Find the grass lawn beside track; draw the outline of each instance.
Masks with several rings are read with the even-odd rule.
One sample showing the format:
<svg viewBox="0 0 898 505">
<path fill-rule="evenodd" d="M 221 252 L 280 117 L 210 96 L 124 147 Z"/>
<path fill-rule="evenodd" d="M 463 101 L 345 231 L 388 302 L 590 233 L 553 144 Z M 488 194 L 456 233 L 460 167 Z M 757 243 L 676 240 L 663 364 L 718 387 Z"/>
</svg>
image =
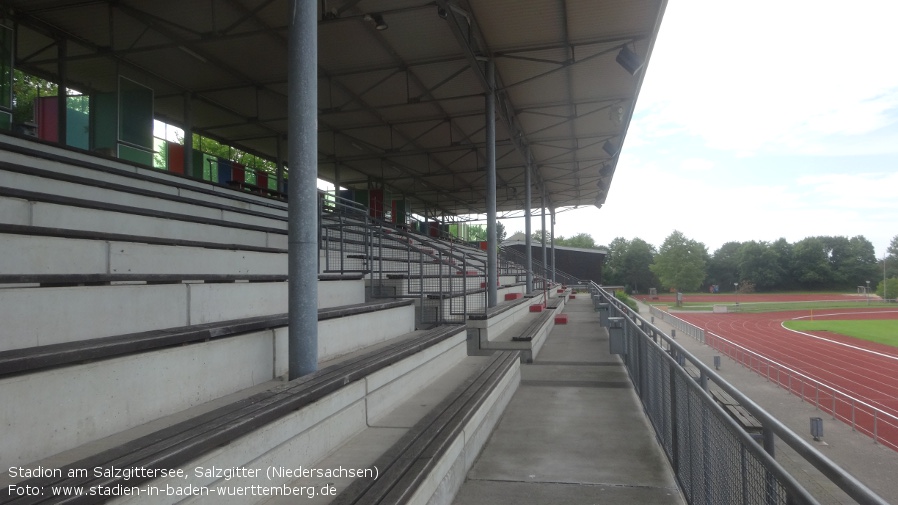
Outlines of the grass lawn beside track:
<svg viewBox="0 0 898 505">
<path fill-rule="evenodd" d="M 786 328 L 799 331 L 826 331 L 893 346 L 898 347 L 898 320 L 822 320 L 818 321 L 802 320 L 791 320 L 783 323 Z"/>
</svg>

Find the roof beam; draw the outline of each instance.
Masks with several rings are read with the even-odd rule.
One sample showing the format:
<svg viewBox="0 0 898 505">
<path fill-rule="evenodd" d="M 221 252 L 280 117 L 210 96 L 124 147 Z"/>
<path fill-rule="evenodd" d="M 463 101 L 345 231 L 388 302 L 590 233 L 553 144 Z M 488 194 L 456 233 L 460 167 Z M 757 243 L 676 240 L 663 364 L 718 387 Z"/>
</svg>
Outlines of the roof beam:
<svg viewBox="0 0 898 505">
<path fill-rule="evenodd" d="M 461 16 L 457 13 L 457 8 L 446 0 L 436 0 L 436 4 L 449 14 L 446 20 L 463 53 L 482 88 L 485 93 L 494 92 L 480 63 L 480 58 L 493 56 L 487 47 L 470 10 L 466 10 L 465 15 Z M 529 148 L 523 138 L 522 130 L 517 124 L 514 114 L 514 109 L 506 93 L 497 93 L 497 116 L 504 121 L 511 137 L 512 142 L 525 163 L 533 158 Z M 538 169 L 535 174 L 539 187 L 543 184 L 542 177 Z M 501 85 L 496 89 L 504 89 Z M 466 22 L 463 26 L 461 19 Z M 497 81 L 501 80 L 497 74 Z"/>
</svg>

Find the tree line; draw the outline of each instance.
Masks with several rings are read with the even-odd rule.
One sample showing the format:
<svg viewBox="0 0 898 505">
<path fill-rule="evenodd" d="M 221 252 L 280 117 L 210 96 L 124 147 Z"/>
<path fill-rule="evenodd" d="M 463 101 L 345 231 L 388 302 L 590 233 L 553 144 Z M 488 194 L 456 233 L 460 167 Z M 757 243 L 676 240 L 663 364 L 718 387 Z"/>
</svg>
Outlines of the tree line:
<svg viewBox="0 0 898 505">
<path fill-rule="evenodd" d="M 628 240 L 622 237 L 615 238 L 608 246 L 610 252 L 606 260 L 603 283 L 610 285 L 624 285 L 628 292 L 647 293 L 650 288 L 659 288 L 659 292 L 673 289 L 690 292 L 711 290 L 716 285 L 722 292 L 738 290 L 742 292 L 751 290 L 766 291 L 807 290 L 853 290 L 869 281 L 871 290 L 875 287 L 882 294 L 884 260 L 876 258 L 873 244 L 864 237 L 824 236 L 809 237 L 791 244 L 782 238 L 773 242 L 760 241 L 726 242 L 711 255 L 703 243 L 688 238 L 681 231 L 673 231 L 658 248 L 639 238 Z M 898 281 L 898 235 L 890 243 L 885 260 L 885 277 Z M 888 282 L 888 296 L 898 295 Z"/>
</svg>

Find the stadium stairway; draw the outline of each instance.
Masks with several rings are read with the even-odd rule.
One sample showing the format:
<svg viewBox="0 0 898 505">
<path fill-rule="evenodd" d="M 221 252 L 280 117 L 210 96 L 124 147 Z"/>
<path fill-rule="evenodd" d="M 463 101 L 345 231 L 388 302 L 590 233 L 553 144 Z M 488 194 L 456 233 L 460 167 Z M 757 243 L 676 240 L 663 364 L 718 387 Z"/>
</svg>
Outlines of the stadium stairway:
<svg viewBox="0 0 898 505">
<path fill-rule="evenodd" d="M 0 319 L 0 402 L 10 407 L 1 411 L 0 470 L 14 469 L 0 476 L 0 503 L 100 502 L 111 498 L 100 493 L 135 488 L 144 491 L 140 496 L 116 496 L 117 501 L 172 503 L 172 497 L 145 493 L 172 485 L 180 490 L 249 489 L 261 479 L 194 471 L 197 467 L 243 469 L 319 467 L 389 458 L 389 478 L 402 483 L 406 501 L 450 501 L 460 483 L 453 477 L 473 461 L 519 382 L 520 355 L 513 351 L 468 357 L 465 328 L 461 325 L 416 330 L 413 300 L 366 299 L 369 271 L 321 274 L 318 289 L 319 372 L 287 382 L 286 206 L 283 202 L 13 137 L 0 138 Z M 269 487 L 293 487 L 294 477 L 287 471 L 263 483 Z M 146 468 L 148 475 L 95 474 L 96 469 Z M 95 494 L 76 498 L 53 496 L 53 485 Z M 239 503 L 262 501 L 264 497 L 227 497 Z M 162 474 L 181 469 L 185 476 L 173 478 Z M 201 496 L 181 496 L 178 500 L 203 501 Z M 440 271 L 456 267 L 438 262 Z"/>
</svg>

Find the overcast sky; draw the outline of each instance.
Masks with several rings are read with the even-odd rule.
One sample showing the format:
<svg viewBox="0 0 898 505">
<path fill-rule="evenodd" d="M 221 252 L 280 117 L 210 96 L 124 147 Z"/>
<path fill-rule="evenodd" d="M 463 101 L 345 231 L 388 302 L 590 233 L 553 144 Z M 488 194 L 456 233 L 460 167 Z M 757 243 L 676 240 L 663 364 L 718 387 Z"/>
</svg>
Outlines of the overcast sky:
<svg viewBox="0 0 898 505">
<path fill-rule="evenodd" d="M 675 228 L 705 244 L 711 254 L 725 242 L 786 238 L 790 243 L 814 235 L 866 236 L 881 258 L 891 238 L 898 234 L 898 14 L 898 1 L 762 0 L 747 3 L 715 0 L 670 0 L 606 203 L 600 211 L 594 208 L 558 213 L 555 235 L 571 236 L 584 231 L 606 246 L 614 237 L 641 238 L 658 247 Z M 510 233 L 523 228 L 523 219 L 505 221 Z"/>
</svg>

